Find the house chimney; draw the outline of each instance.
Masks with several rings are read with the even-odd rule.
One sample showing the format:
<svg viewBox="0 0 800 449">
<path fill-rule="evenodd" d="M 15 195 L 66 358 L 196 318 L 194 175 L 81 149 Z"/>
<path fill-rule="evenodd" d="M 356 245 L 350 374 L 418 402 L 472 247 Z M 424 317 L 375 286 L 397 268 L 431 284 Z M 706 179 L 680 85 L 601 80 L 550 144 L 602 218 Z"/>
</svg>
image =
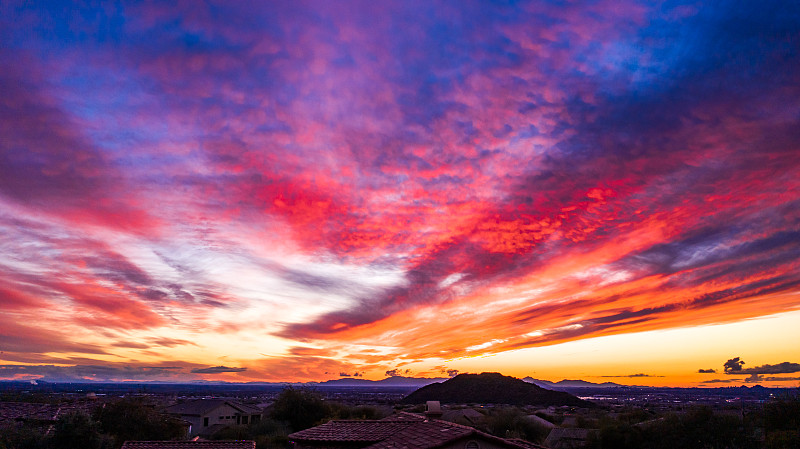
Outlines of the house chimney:
<svg viewBox="0 0 800 449">
<path fill-rule="evenodd" d="M 437 419 L 442 418 L 443 414 L 440 403 L 439 401 L 427 401 L 425 415 L 428 420 Z"/>
</svg>

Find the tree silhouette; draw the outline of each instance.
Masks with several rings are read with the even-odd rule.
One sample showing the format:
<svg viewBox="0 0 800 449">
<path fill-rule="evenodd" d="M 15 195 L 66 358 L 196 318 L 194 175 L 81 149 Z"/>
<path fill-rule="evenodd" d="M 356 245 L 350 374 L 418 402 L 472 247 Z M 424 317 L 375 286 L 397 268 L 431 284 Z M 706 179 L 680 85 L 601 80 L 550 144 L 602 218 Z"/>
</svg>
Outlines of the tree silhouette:
<svg viewBox="0 0 800 449">
<path fill-rule="evenodd" d="M 50 442 L 52 447 L 67 449 L 102 449 L 111 447 L 109 439 L 101 432 L 99 423 L 84 413 L 80 412 L 70 412 L 60 417 L 55 424 L 52 438 Z"/>
<path fill-rule="evenodd" d="M 325 418 L 330 416 L 330 407 L 324 401 L 320 394 L 311 389 L 302 387 L 298 388 L 288 386 L 282 390 L 273 405 L 271 414 L 274 419 L 288 422 L 293 431 L 299 431 L 313 426 L 317 424 Z"/>
</svg>

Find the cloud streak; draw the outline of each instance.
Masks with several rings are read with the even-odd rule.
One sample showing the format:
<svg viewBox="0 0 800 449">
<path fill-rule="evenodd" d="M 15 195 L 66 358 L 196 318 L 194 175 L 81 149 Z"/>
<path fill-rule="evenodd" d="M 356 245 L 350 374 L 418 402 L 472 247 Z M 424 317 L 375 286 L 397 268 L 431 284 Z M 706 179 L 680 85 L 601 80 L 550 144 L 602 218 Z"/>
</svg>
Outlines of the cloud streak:
<svg viewBox="0 0 800 449">
<path fill-rule="evenodd" d="M 233 373 L 246 371 L 248 368 L 237 367 L 215 366 L 216 367 L 200 368 L 191 369 L 190 373 L 205 374 L 215 374 L 233 372 Z"/>
<path fill-rule="evenodd" d="M 770 374 L 784 374 L 800 372 L 800 364 L 789 362 L 783 362 L 781 363 L 772 365 L 767 364 L 750 368 L 743 368 L 739 365 L 737 365 L 737 369 L 726 370 L 726 374 L 749 374 L 753 375 Z"/>
<path fill-rule="evenodd" d="M 643 373 L 638 373 L 634 374 L 625 375 L 613 376 L 608 375 L 604 376 L 600 376 L 598 377 L 613 378 L 635 378 L 656 377 L 663 377 L 665 376 L 654 375 Z"/>
</svg>

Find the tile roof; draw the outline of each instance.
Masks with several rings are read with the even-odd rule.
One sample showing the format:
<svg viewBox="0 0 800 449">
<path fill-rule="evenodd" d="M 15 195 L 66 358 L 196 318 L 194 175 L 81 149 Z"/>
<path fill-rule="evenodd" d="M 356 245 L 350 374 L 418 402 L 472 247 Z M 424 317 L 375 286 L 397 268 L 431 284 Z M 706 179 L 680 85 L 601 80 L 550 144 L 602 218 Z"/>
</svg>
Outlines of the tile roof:
<svg viewBox="0 0 800 449">
<path fill-rule="evenodd" d="M 176 404 L 170 406 L 165 409 L 166 412 L 172 414 L 202 416 L 211 412 L 215 409 L 226 404 L 246 414 L 258 414 L 263 413 L 261 409 L 257 407 L 239 403 L 235 401 L 220 399 L 200 399 Z"/>
<path fill-rule="evenodd" d="M 550 429 L 557 427 L 555 424 L 547 420 L 536 415 L 527 415 L 527 419 L 537 424 L 547 428 Z"/>
<path fill-rule="evenodd" d="M 596 435 L 599 431 L 595 429 L 577 428 L 553 428 L 548 435 L 544 443 L 547 446 L 553 448 L 569 448 L 583 445 L 591 435 Z"/>
<path fill-rule="evenodd" d="M 380 420 L 366 420 L 352 421 L 334 420 L 322 425 L 288 435 L 291 440 L 316 446 L 324 446 L 335 447 L 350 444 L 363 443 L 359 446 L 368 449 L 430 449 L 442 446 L 461 438 L 472 437 L 489 440 L 512 449 L 530 449 L 536 445 L 521 444 L 487 434 L 470 427 L 439 420 L 426 420 L 418 415 L 403 413 Z"/>
<path fill-rule="evenodd" d="M 350 421 L 340 420 L 333 420 L 325 424 L 290 434 L 289 438 L 294 440 L 307 441 L 352 442 L 358 441 L 363 442 L 377 442 L 385 439 L 409 427 L 414 422 L 410 421 L 391 421 L 369 420 Z"/>
<path fill-rule="evenodd" d="M 198 429 L 196 429 L 198 435 L 206 436 L 212 436 L 223 429 L 231 426 L 228 424 L 224 424 L 218 423 L 207 427 L 201 427 Z"/>
<path fill-rule="evenodd" d="M 97 403 L 93 402 L 80 402 L 60 404 L 48 404 L 15 402 L 0 402 L 0 423 L 11 421 L 33 420 L 44 421 L 55 421 L 58 417 L 73 411 L 83 412 L 87 414 L 91 414 L 92 410 L 97 407 Z"/>
<path fill-rule="evenodd" d="M 262 408 L 252 405 L 235 402 L 236 403 L 232 403 L 233 406 L 241 411 L 246 414 L 259 414 L 263 413 Z"/>
<path fill-rule="evenodd" d="M 383 421 L 424 421 L 428 418 L 420 414 L 402 411 L 393 414 L 380 420 Z"/>
<path fill-rule="evenodd" d="M 545 449 L 545 447 L 525 440 L 516 438 L 507 439 L 507 440 L 525 449 Z"/>
<path fill-rule="evenodd" d="M 437 420 L 431 420 L 420 422 L 413 422 L 404 430 L 395 434 L 384 440 L 370 446 L 370 449 L 390 449 L 394 448 L 423 449 L 438 447 L 454 440 L 476 434 L 478 431 L 469 427 Z"/>
<path fill-rule="evenodd" d="M 255 449 L 256 445 L 255 441 L 249 440 L 221 440 L 217 441 L 127 441 L 123 444 L 121 449 Z"/>
<path fill-rule="evenodd" d="M 196 415 L 201 416 L 206 414 L 226 403 L 227 401 L 219 399 L 202 399 L 198 400 L 194 400 L 175 404 L 170 406 L 165 409 L 166 412 L 171 414 L 190 415 Z"/>
<path fill-rule="evenodd" d="M 447 421 L 454 422 L 457 420 L 464 420 L 469 423 L 473 424 L 473 425 L 482 421 L 485 419 L 485 415 L 473 409 L 459 409 L 457 410 L 448 410 L 443 413 L 441 419 Z"/>
</svg>

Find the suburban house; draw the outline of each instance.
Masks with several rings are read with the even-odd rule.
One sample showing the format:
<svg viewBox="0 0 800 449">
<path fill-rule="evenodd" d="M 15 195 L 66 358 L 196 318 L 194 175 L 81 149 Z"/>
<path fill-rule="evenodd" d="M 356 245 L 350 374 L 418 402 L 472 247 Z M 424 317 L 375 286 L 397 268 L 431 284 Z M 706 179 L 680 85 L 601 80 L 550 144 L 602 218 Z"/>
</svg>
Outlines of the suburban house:
<svg viewBox="0 0 800 449">
<path fill-rule="evenodd" d="M 255 441 L 249 440 L 221 440 L 217 441 L 127 441 L 122 445 L 121 449 L 255 449 L 256 445 Z"/>
<path fill-rule="evenodd" d="M 544 443 L 548 447 L 554 449 L 573 449 L 585 447 L 592 437 L 596 437 L 599 433 L 598 429 L 575 428 L 553 428 L 548 435 Z"/>
<path fill-rule="evenodd" d="M 189 432 L 192 435 L 211 435 L 220 429 L 231 425 L 248 424 L 260 421 L 263 412 L 260 408 L 230 400 L 216 399 L 201 399 L 175 404 L 166 408 L 165 412 L 180 418 L 191 424 Z"/>
<path fill-rule="evenodd" d="M 296 449 L 453 449 L 537 449 L 542 447 L 534 444 L 517 440 L 512 440 L 496 437 L 467 426 L 411 413 L 402 412 L 380 420 L 334 420 L 322 425 L 293 433 L 288 436 Z"/>
<path fill-rule="evenodd" d="M 453 422 L 470 426 L 479 426 L 485 422 L 485 415 L 473 409 L 467 408 L 463 409 L 449 410 L 443 412 L 441 420 Z"/>
<path fill-rule="evenodd" d="M 538 425 L 548 429 L 552 429 L 559 426 L 557 426 L 551 422 L 534 414 L 532 415 L 527 415 L 528 420 Z"/>
</svg>

